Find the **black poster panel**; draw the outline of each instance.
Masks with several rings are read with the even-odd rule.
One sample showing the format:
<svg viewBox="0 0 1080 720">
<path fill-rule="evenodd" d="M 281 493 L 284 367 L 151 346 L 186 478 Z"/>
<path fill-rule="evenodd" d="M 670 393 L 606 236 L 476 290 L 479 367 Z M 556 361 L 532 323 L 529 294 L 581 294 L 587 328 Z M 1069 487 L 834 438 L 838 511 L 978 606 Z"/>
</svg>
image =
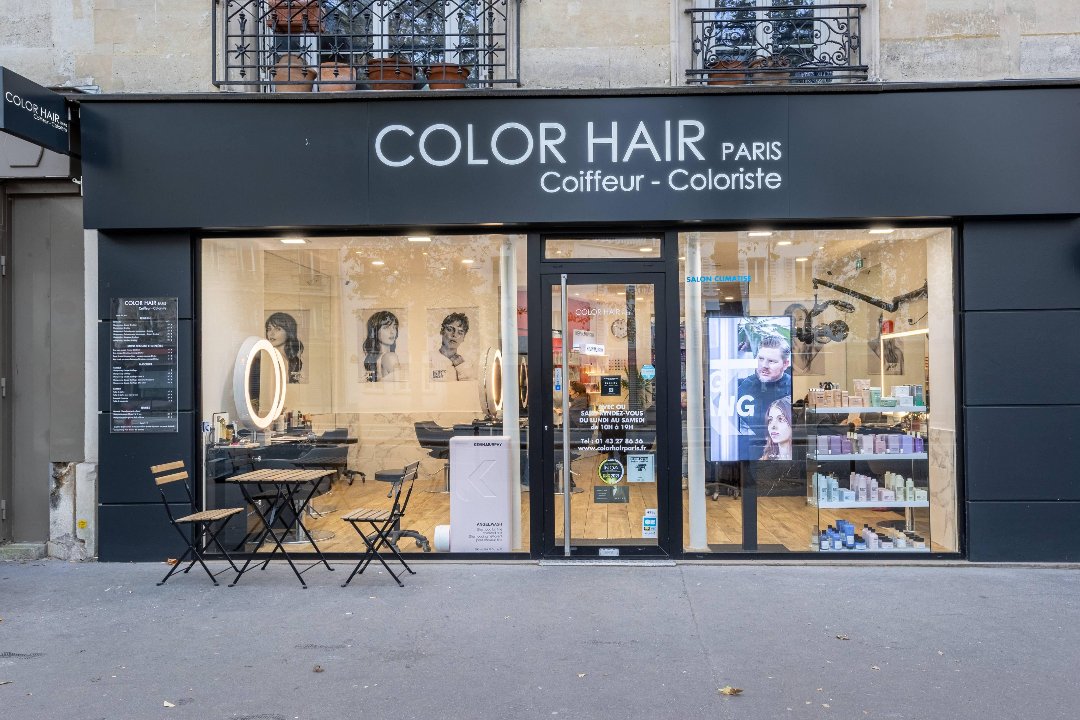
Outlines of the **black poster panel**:
<svg viewBox="0 0 1080 720">
<path fill-rule="evenodd" d="M 967 506 L 969 559 L 974 562 L 1080 562 L 1080 502 L 968 502 Z"/>
<path fill-rule="evenodd" d="M 965 457 L 966 497 L 971 500 L 1080 501 L 1080 488 L 1076 468 L 1080 466 L 1080 404 L 1034 407 L 969 407 L 965 409 L 965 430 L 967 451 Z"/>
<path fill-rule="evenodd" d="M 1042 310 L 1075 308 L 1079 305 L 1077 291 L 1080 286 L 1080 219 L 1034 219 L 1014 220 L 970 221 L 963 224 L 963 310 Z M 1032 282 L 1016 282 L 1016 278 L 1031 278 Z"/>
<path fill-rule="evenodd" d="M 1080 310 L 1052 310 L 1046 311 L 971 312 L 964 313 L 964 364 L 963 369 L 965 401 L 967 405 L 1080 405 L 1080 364 L 1076 360 L 1080 355 Z"/>
</svg>

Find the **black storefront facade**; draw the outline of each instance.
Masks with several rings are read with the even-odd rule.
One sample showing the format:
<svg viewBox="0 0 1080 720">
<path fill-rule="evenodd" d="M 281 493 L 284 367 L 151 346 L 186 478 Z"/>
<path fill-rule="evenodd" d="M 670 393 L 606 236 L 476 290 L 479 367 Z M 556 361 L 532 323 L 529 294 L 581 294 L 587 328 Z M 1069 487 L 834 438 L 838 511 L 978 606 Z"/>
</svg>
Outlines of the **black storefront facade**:
<svg viewBox="0 0 1080 720">
<path fill-rule="evenodd" d="M 160 560 L 177 552 L 148 466 L 182 458 L 202 477 L 215 428 L 212 383 L 227 384 L 224 361 L 247 335 L 263 335 L 262 322 L 233 333 L 248 299 L 258 296 L 256 314 L 292 313 L 308 336 L 308 371 L 296 371 L 300 392 L 316 393 L 319 352 L 337 379 L 326 390 L 327 420 L 312 429 L 354 428 L 366 474 L 407 457 L 381 451 L 399 436 L 344 416 L 395 401 L 416 409 L 401 426 L 442 418 L 431 397 L 453 406 L 458 396 L 437 383 L 437 337 L 453 317 L 468 316 L 459 334 L 490 332 L 492 347 L 515 348 L 522 385 L 531 389 L 520 415 L 520 468 L 523 539 L 498 557 L 561 556 L 564 551 L 560 393 L 576 377 L 591 409 L 625 362 L 604 357 L 630 325 L 642 357 L 610 391 L 633 399 L 638 379 L 646 378 L 652 496 L 628 516 L 636 542 L 622 544 L 621 555 L 684 557 L 821 557 L 838 516 L 821 508 L 904 506 L 904 475 L 929 478 L 930 487 L 896 515 L 913 527 L 910 508 L 943 503 L 947 520 L 926 517 L 942 541 L 909 531 L 907 549 L 924 539 L 921 557 L 1000 561 L 1075 561 L 1080 551 L 1080 445 L 1080 169 L 1080 86 L 1007 84 L 945 87 L 863 87 L 826 91 L 515 93 L 290 98 L 205 96 L 95 97 L 80 104 L 86 227 L 99 231 L 99 553 L 102 560 Z M 709 437 L 711 355 L 718 329 L 707 317 L 788 315 L 800 303 L 813 336 L 803 339 L 800 315 L 787 336 L 807 340 L 796 400 L 795 459 L 809 489 L 766 501 L 771 489 L 793 481 L 739 466 L 732 501 L 737 523 L 717 514 L 717 441 Z M 118 300 L 176 298 L 175 425 L 117 433 L 113 363 Z M 928 468 L 849 463 L 837 470 L 804 464 L 824 452 L 855 459 L 863 426 L 835 430 L 857 446 L 815 446 L 814 414 L 855 418 L 863 374 L 883 393 L 904 395 L 910 415 L 932 383 L 947 415 L 948 459 L 925 452 Z M 424 303 L 386 272 L 406 255 L 432 273 L 422 281 L 436 299 Z M 364 324 L 392 314 L 396 359 L 364 347 Z M 917 251 L 867 243 L 864 231 L 918 240 L 921 276 L 888 265 Z M 915 424 L 873 402 L 916 457 L 935 420 Z M 908 345 L 907 382 L 889 381 L 884 335 L 926 344 Z M 495 311 L 509 272 L 518 274 L 516 342 L 506 343 L 506 314 Z M 855 515 L 863 545 L 842 557 L 884 559 L 883 533 Z M 898 289 L 879 299 L 857 289 L 864 267 L 881 268 Z M 842 347 L 845 364 L 880 341 L 882 353 L 835 378 L 825 369 Z M 950 382 L 909 382 L 932 354 L 937 371 L 951 362 Z M 590 479 L 572 501 L 619 502 L 619 491 L 598 492 Z M 583 318 L 551 341 L 566 275 L 566 315 Z M 559 351 L 581 327 L 580 364 L 560 364 Z M 890 321 L 905 290 L 927 307 Z M 260 279 L 257 293 L 222 287 L 240 272 Z M 812 391 L 837 383 L 835 412 L 826 413 Z M 827 495 L 834 476 L 851 485 L 851 505 Z M 601 540 L 575 544 L 574 554 L 592 555 L 619 545 Z M 603 316 L 607 307 L 632 307 L 638 312 L 616 323 Z M 374 382 L 396 370 L 398 401 Z M 852 318 L 865 311 L 876 329 L 863 338 Z M 777 541 L 785 524 L 798 525 L 799 543 Z M 864 473 L 875 476 L 870 500 L 856 494 Z M 635 457 L 607 452 L 621 467 L 614 488 Z M 476 257 L 432 258 L 468 245 Z M 303 304 L 325 293 L 329 329 L 320 330 L 322 299 Z M 272 286 L 299 273 L 296 290 Z M 221 501 L 210 481 L 206 502 Z M 462 292 L 437 290 L 441 278 Z"/>
</svg>

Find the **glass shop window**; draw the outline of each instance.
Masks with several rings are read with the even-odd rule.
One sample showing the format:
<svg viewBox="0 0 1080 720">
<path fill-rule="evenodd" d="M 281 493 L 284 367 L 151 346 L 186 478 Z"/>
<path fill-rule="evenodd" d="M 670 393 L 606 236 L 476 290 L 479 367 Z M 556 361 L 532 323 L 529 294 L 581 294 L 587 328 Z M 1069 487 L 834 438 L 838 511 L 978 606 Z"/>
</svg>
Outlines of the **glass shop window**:
<svg viewBox="0 0 1080 720">
<path fill-rule="evenodd" d="M 402 552 L 471 551 L 460 545 L 451 548 L 450 440 L 458 436 L 508 435 L 512 454 L 504 487 L 507 511 L 506 532 L 489 551 L 528 551 L 529 534 L 527 457 L 523 378 L 526 359 L 526 265 L 524 236 L 460 235 L 399 237 L 205 238 L 201 250 L 201 397 L 206 493 L 211 505 L 236 505 L 238 493 L 228 482 L 229 476 L 257 468 L 329 468 L 335 472 L 318 488 L 305 524 L 324 552 L 362 553 L 364 542 L 340 517 L 359 507 L 389 508 L 387 474 L 419 460 L 421 469 L 409 504 L 399 546 Z M 258 343 L 254 362 L 245 356 Z"/>
<path fill-rule="evenodd" d="M 684 460 L 684 547 L 690 552 L 953 552 L 957 551 L 956 443 L 953 233 L 945 228 L 769 231 L 683 233 L 680 237 Z"/>
</svg>

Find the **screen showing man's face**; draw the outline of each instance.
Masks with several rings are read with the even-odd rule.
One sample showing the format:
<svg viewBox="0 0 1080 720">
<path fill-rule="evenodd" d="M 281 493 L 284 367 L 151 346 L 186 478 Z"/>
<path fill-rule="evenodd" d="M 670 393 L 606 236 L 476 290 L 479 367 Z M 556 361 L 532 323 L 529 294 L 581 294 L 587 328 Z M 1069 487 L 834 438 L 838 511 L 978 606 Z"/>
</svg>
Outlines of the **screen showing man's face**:
<svg viewBox="0 0 1080 720">
<path fill-rule="evenodd" d="M 775 348 L 762 347 L 758 349 L 757 358 L 757 375 L 762 382 L 775 382 L 779 381 L 790 364 L 790 360 L 785 360 L 781 349 Z"/>
</svg>

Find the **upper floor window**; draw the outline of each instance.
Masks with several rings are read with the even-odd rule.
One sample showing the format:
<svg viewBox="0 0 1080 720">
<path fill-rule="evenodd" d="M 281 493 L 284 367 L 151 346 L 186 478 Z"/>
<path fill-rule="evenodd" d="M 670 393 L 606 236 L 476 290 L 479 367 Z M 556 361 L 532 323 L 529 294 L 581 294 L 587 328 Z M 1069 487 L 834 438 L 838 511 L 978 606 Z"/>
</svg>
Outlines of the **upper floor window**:
<svg viewBox="0 0 1080 720">
<path fill-rule="evenodd" d="M 867 68 L 861 62 L 860 29 L 861 12 L 866 4 L 827 4 L 813 0 L 711 0 L 707 6 L 686 10 L 691 19 L 692 39 L 692 62 L 686 73 L 688 83 L 718 85 L 797 83 L 801 84 L 861 80 L 867 78 Z"/>
<path fill-rule="evenodd" d="M 519 0 L 213 0 L 224 12 L 214 16 L 214 83 L 220 86 L 249 86 L 275 92 L 317 91 L 321 92 L 361 89 L 443 89 L 492 86 L 502 83 L 516 83 L 511 62 L 511 45 L 516 49 L 516 13 Z"/>
</svg>

